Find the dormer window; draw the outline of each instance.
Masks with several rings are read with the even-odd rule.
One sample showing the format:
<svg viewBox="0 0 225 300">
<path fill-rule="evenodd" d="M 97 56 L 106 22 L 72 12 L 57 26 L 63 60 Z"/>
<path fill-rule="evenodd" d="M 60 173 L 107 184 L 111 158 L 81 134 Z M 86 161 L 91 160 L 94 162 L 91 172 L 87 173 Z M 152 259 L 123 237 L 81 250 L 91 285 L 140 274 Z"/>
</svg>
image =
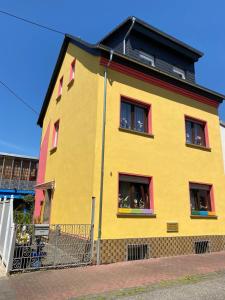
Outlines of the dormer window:
<svg viewBox="0 0 225 300">
<path fill-rule="evenodd" d="M 154 56 L 153 56 L 149 54 L 144 53 L 146 52 L 139 51 L 139 56 L 142 60 L 146 60 L 144 61 L 149 64 L 153 67 L 155 67 L 155 60 Z"/>
<path fill-rule="evenodd" d="M 177 74 L 178 74 L 181 79 L 186 79 L 185 72 L 185 71 L 177 67 L 173 66 L 173 72 Z"/>
</svg>

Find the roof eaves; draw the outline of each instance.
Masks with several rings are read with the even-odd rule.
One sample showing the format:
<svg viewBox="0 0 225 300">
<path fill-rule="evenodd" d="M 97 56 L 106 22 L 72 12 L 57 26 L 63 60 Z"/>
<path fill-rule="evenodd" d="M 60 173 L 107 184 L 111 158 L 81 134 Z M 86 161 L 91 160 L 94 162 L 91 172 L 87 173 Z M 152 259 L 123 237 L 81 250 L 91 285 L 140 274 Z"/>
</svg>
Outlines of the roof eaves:
<svg viewBox="0 0 225 300">
<path fill-rule="evenodd" d="M 201 90 L 205 92 L 211 93 L 213 95 L 222 99 L 225 99 L 225 95 L 222 94 L 209 89 L 197 84 L 186 81 L 187 80 L 180 79 L 174 76 L 164 72 L 140 62 L 139 61 L 115 51 L 114 54 L 120 57 L 136 64 L 151 70 L 159 74 L 161 74 L 170 78 L 177 80 L 177 82 L 181 82 L 185 84 Z M 111 49 L 108 47 L 104 45 L 99 45 L 98 48 L 105 51 L 110 52 Z"/>
<path fill-rule="evenodd" d="M 64 55 L 66 49 L 69 41 L 69 38 L 66 34 L 65 36 L 60 51 L 55 67 L 52 75 L 50 81 L 45 97 L 41 110 L 39 116 L 37 123 L 40 126 L 42 126 L 43 120 L 44 115 L 48 106 L 49 99 L 51 96 L 55 82 L 55 80 L 58 74 L 58 71 L 61 65 Z"/>
</svg>

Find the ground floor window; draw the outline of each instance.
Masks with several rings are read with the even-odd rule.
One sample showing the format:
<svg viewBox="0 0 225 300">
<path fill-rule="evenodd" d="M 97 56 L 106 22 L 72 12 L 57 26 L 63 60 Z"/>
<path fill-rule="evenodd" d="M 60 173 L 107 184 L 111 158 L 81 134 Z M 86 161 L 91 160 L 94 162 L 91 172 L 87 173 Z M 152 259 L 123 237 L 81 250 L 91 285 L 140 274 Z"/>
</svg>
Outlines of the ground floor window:
<svg viewBox="0 0 225 300">
<path fill-rule="evenodd" d="M 194 214 L 207 215 L 213 212 L 214 212 L 214 206 L 213 195 L 212 186 L 210 185 L 204 184 L 190 183 L 190 196 L 191 212 L 192 216 Z"/>
<path fill-rule="evenodd" d="M 121 174 L 119 176 L 119 185 L 118 206 L 119 212 L 141 213 L 145 212 L 146 213 L 152 213 L 151 196 L 152 198 L 151 191 L 151 178 L 149 177 L 134 176 Z"/>
</svg>

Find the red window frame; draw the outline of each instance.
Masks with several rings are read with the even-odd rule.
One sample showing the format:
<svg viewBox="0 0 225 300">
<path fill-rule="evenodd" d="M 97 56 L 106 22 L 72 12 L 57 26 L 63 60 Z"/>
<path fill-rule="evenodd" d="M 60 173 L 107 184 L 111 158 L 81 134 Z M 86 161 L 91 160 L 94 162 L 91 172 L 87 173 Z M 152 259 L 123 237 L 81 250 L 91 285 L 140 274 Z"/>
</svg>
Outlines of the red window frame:
<svg viewBox="0 0 225 300">
<path fill-rule="evenodd" d="M 120 106 L 119 123 L 119 128 L 124 129 L 121 125 L 121 120 L 122 106 L 122 102 L 130 103 L 130 104 L 135 106 L 138 107 L 146 109 L 147 113 L 147 130 L 145 131 L 143 131 L 143 133 L 152 134 L 152 105 L 148 103 L 123 95 L 120 95 Z M 132 133 L 132 131 L 136 132 L 136 130 L 132 129 L 127 129 L 130 130 Z M 137 132 L 139 132 L 138 130 Z M 141 134 L 141 131 L 140 132 Z"/>
<path fill-rule="evenodd" d="M 59 120 L 57 120 L 54 124 L 53 129 L 52 144 L 52 149 L 57 148 L 58 144 L 59 132 Z"/>
<path fill-rule="evenodd" d="M 208 125 L 206 121 L 204 120 L 203 120 L 186 115 L 184 116 L 185 124 L 185 143 L 187 144 L 194 145 L 207 148 L 210 148 L 209 142 L 208 131 Z M 205 145 L 199 145 L 195 143 L 189 143 L 187 142 L 186 133 L 187 135 L 186 122 L 189 121 L 193 123 L 199 124 L 203 126 L 205 142 Z"/>
<path fill-rule="evenodd" d="M 192 215 L 193 213 L 193 211 L 191 207 L 191 189 L 193 189 L 193 186 L 198 187 L 199 185 L 199 190 L 209 190 L 209 192 L 210 204 L 211 210 L 204 211 L 204 213 L 202 213 L 202 215 L 215 215 L 215 206 L 214 193 L 214 189 L 213 184 L 205 183 L 195 182 L 191 181 L 190 183 L 189 181 L 189 185 L 190 203 L 190 210 Z M 200 209 L 199 213 L 197 210 L 197 214 L 200 214 L 201 216 L 201 211 Z M 197 188 L 196 189 L 197 191 Z"/>
<path fill-rule="evenodd" d="M 117 198 L 119 195 L 120 190 L 119 188 L 120 184 L 120 180 L 121 176 L 131 177 L 134 181 L 135 184 L 135 178 L 140 179 L 148 180 L 148 184 L 149 200 L 149 208 L 142 209 L 138 208 L 119 208 L 118 198 L 117 200 L 117 205 L 118 213 L 125 214 L 137 214 L 150 215 L 154 214 L 154 204 L 153 185 L 153 177 L 151 176 L 142 175 L 129 173 L 119 172 L 118 175 L 118 191 Z"/>
<path fill-rule="evenodd" d="M 60 97 L 62 95 L 63 83 L 63 76 L 62 76 L 59 82 L 58 91 L 58 95 L 56 96 Z"/>
<path fill-rule="evenodd" d="M 69 82 L 69 83 L 73 81 L 74 81 L 75 75 L 75 67 L 76 59 L 75 59 L 71 62 L 70 67 Z"/>
</svg>

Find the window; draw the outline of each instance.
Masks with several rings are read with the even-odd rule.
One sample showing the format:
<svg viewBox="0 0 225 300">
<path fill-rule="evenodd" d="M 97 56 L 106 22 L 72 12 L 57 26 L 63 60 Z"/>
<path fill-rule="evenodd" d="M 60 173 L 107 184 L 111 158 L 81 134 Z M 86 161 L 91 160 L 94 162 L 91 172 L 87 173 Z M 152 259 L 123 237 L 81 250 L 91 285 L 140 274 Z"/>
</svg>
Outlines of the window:
<svg viewBox="0 0 225 300">
<path fill-rule="evenodd" d="M 120 126 L 122 128 L 128 129 L 140 132 L 150 132 L 149 124 L 150 114 L 150 106 L 141 104 L 137 103 L 139 102 L 134 102 L 124 99 L 122 99 L 121 104 Z"/>
<path fill-rule="evenodd" d="M 146 52 L 139 51 L 139 57 L 149 64 L 153 67 L 155 67 L 155 60 L 154 56 L 153 56 L 149 54 L 144 53 Z"/>
<path fill-rule="evenodd" d="M 173 72 L 177 74 L 178 74 L 181 79 L 185 79 L 186 78 L 185 73 L 185 71 L 181 69 L 174 66 L 173 68 Z"/>
<path fill-rule="evenodd" d="M 206 122 L 202 121 L 201 121 L 187 117 L 185 117 L 186 138 L 186 143 L 188 144 L 192 144 L 201 146 L 205 147 L 209 147 L 208 142 L 207 130 L 207 126 Z"/>
<path fill-rule="evenodd" d="M 58 121 L 54 124 L 53 135 L 53 139 L 52 148 L 56 148 L 58 143 L 58 139 L 59 127 L 59 121 Z"/>
<path fill-rule="evenodd" d="M 190 196 L 191 214 L 194 215 L 209 215 L 213 214 L 214 210 L 213 194 L 212 187 L 211 185 L 204 184 L 190 183 L 189 187 L 190 189 Z"/>
<path fill-rule="evenodd" d="M 69 83 L 73 81 L 75 76 L 75 59 L 74 59 L 71 64 L 70 67 L 70 72 Z"/>
<path fill-rule="evenodd" d="M 118 204 L 118 208 L 119 212 L 124 213 L 152 213 L 153 205 L 152 206 L 151 183 L 151 178 L 147 177 L 135 176 L 120 174 L 119 177 L 119 187 Z"/>
<path fill-rule="evenodd" d="M 58 96 L 59 98 L 62 94 L 63 81 L 63 77 L 62 76 L 59 82 L 58 92 Z"/>
</svg>

